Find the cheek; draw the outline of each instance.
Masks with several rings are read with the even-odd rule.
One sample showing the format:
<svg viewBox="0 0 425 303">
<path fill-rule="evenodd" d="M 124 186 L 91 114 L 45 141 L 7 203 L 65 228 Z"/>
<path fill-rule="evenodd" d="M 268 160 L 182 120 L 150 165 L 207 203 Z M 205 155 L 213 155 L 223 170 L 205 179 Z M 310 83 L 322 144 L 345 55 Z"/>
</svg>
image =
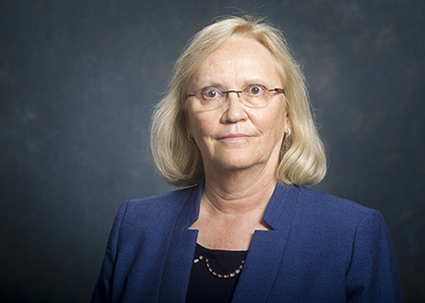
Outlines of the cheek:
<svg viewBox="0 0 425 303">
<path fill-rule="evenodd" d="M 214 128 L 214 124 L 212 120 L 208 115 L 204 114 L 193 114 L 193 113 L 188 116 L 189 123 L 188 121 L 188 129 L 193 135 L 202 137 L 203 136 L 207 135 L 213 132 Z"/>
<path fill-rule="evenodd" d="M 271 110 L 266 113 L 262 113 L 264 114 L 255 118 L 257 122 L 258 127 L 262 130 L 272 133 L 276 135 L 282 133 L 284 133 L 285 125 L 285 114 L 283 110 L 278 108 L 277 109 Z"/>
<path fill-rule="evenodd" d="M 280 113 L 280 115 L 272 115 L 268 116 L 268 120 L 266 121 L 265 121 L 267 129 L 266 132 L 268 132 L 268 139 L 267 139 L 271 145 L 276 146 L 280 146 L 284 137 L 285 129 L 285 116 L 281 116 L 285 113 Z"/>
</svg>

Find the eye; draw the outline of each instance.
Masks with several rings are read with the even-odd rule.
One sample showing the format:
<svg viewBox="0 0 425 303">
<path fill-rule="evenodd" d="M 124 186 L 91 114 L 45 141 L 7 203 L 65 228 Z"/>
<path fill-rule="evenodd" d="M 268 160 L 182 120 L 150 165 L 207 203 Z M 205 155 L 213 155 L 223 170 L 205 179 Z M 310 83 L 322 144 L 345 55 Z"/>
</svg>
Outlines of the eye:
<svg viewBox="0 0 425 303">
<path fill-rule="evenodd" d="M 251 96 L 260 96 L 264 93 L 265 89 L 263 86 L 259 85 L 251 85 L 247 87 L 244 92 L 248 95 Z"/>
<path fill-rule="evenodd" d="M 220 90 L 218 88 L 214 87 L 206 87 L 208 88 L 204 88 L 202 92 L 202 97 L 205 99 L 214 99 L 220 97 L 222 94 Z"/>
</svg>

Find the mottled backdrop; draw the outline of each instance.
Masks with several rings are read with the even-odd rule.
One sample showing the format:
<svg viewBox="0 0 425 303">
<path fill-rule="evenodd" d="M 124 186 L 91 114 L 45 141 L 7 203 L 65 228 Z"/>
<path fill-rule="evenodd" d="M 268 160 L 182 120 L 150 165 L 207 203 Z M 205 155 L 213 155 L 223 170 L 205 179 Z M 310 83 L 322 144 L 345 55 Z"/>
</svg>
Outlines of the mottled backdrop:
<svg viewBox="0 0 425 303">
<path fill-rule="evenodd" d="M 300 0 L 264 1 L 260 0 L 210 1 L 189 0 L 175 1 L 132 1 L 0 0 L 0 302 L 88 302 L 101 264 L 110 227 L 117 208 L 125 199 L 157 194 L 171 189 L 155 171 L 148 145 L 148 128 L 153 105 L 161 98 L 171 77 L 172 65 L 190 37 L 217 16 L 244 11 L 266 16 L 285 33 L 307 77 L 313 106 L 329 156 L 329 174 L 323 183 L 316 188 L 380 210 L 384 215 L 394 242 L 399 264 L 405 302 L 425 302 L 425 148 L 424 63 L 425 1 L 413 0 Z"/>
</svg>

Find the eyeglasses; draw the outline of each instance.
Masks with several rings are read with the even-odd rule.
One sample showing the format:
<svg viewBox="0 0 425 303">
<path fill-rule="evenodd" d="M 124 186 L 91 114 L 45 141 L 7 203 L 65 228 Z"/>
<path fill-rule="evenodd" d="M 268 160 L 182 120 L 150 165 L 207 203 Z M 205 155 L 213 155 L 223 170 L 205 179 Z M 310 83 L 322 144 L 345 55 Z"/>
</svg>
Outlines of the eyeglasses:
<svg viewBox="0 0 425 303">
<path fill-rule="evenodd" d="M 242 90 L 233 90 L 223 91 L 216 87 L 205 87 L 199 92 L 192 94 L 188 94 L 187 97 L 197 97 L 203 110 L 209 110 L 216 109 L 222 106 L 226 100 L 229 93 L 236 93 L 238 96 L 241 103 L 248 107 L 253 108 L 262 108 L 267 106 L 272 96 L 282 93 L 285 94 L 284 89 L 280 88 L 268 89 L 262 85 L 253 84 L 248 86 Z"/>
</svg>

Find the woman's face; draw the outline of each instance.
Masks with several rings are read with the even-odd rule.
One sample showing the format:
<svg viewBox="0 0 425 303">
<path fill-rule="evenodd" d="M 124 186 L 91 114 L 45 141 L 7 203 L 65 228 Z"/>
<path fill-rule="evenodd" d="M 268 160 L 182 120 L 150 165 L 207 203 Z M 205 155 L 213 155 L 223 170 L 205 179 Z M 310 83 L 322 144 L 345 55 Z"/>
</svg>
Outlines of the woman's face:
<svg viewBox="0 0 425 303">
<path fill-rule="evenodd" d="M 276 171 L 278 163 L 280 149 L 283 138 L 288 126 L 284 94 L 272 93 L 269 102 L 265 107 L 259 108 L 248 107 L 241 103 L 237 93 L 229 93 L 223 104 L 219 108 L 204 110 L 199 101 L 201 97 L 200 92 L 203 88 L 212 86 L 218 88 L 222 91 L 235 90 L 240 91 L 252 84 L 258 84 L 270 89 L 284 87 L 274 65 L 274 59 L 268 50 L 256 40 L 242 37 L 233 37 L 221 47 L 208 56 L 200 65 L 191 78 L 186 92 L 191 94 L 197 91 L 197 95 L 187 98 L 187 130 L 194 139 L 202 155 L 205 170 L 221 168 L 226 169 L 244 169 L 253 167 L 270 169 Z"/>
</svg>

